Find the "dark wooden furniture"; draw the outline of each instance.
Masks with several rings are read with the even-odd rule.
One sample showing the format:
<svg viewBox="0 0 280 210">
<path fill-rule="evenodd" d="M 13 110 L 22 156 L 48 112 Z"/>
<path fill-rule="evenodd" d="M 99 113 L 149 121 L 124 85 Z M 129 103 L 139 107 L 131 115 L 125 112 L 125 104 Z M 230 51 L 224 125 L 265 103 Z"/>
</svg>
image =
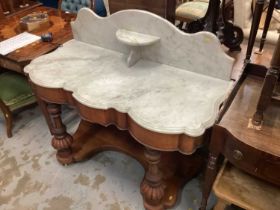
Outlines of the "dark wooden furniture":
<svg viewBox="0 0 280 210">
<path fill-rule="evenodd" d="M 203 197 L 201 205 L 201 210 L 206 210 L 207 200 L 217 173 L 218 167 L 217 167 L 219 158 L 223 155 L 231 163 L 236 167 L 252 175 L 276 185 L 280 186 L 280 134 L 279 130 L 280 126 L 280 119 L 279 104 L 273 103 L 267 113 L 266 120 L 262 126 L 261 130 L 256 130 L 252 124 L 252 119 L 262 86 L 263 77 L 260 77 L 260 69 L 256 70 L 255 66 L 247 65 L 245 71 L 244 78 L 241 79 L 243 82 L 237 94 L 228 110 L 220 122 L 215 125 L 213 129 L 210 145 L 210 151 L 208 165 L 206 170 Z"/>
<path fill-rule="evenodd" d="M 253 121 L 254 125 L 259 125 L 263 122 L 263 118 L 264 112 L 268 107 L 272 99 L 274 89 L 277 84 L 280 72 L 280 35 L 271 61 L 271 66 L 268 70 L 265 77 L 264 82 L 259 100 L 257 105 L 256 112 L 253 117 Z"/>
<path fill-rule="evenodd" d="M 256 0 L 255 9 L 253 16 L 251 28 L 248 42 L 248 46 L 247 49 L 245 62 L 249 64 L 250 60 L 252 52 L 256 37 L 260 22 L 265 2 L 265 0 Z M 266 38 L 267 33 L 272 16 L 276 1 L 277 0 L 270 0 L 267 14 L 264 27 L 262 36 L 260 44 L 259 52 L 261 52 L 263 49 Z"/>
<path fill-rule="evenodd" d="M 1 7 L 2 5 L 3 12 L 5 16 L 10 16 L 16 14 L 16 13 L 28 10 L 41 5 L 41 3 L 36 1 L 28 0 L 1 0 L 0 3 Z"/>
<path fill-rule="evenodd" d="M 5 17 L 3 8 L 1 4 L 0 5 L 0 21 L 4 19 Z"/>
<path fill-rule="evenodd" d="M 231 50 L 234 51 L 241 51 L 240 45 L 243 40 L 243 33 L 242 29 L 234 25 L 230 21 L 226 19 L 227 14 L 225 12 L 227 11 L 225 5 L 230 5 L 230 1 L 222 0 L 210 0 L 209 3 L 208 9 L 205 16 L 198 20 L 192 22 L 186 27 L 186 32 L 191 33 L 195 33 L 201 31 L 208 31 L 213 33 L 217 35 L 221 42 L 223 44 Z"/>
<path fill-rule="evenodd" d="M 68 21 L 70 21 L 71 17 L 75 17 L 75 15 L 71 15 L 63 13 L 64 12 L 60 13 L 57 9 L 39 6 L 18 13 L 12 16 L 6 17 L 5 21 L 0 21 L 0 41 L 10 38 L 18 34 L 23 32 L 19 25 L 20 18 L 25 16 L 33 12 L 41 12 L 46 11 L 48 14 L 51 22 L 50 27 L 45 28 L 41 28 L 37 30 L 32 32 L 33 33 L 39 35 L 43 34 L 47 32 L 52 32 L 53 36 L 53 42 L 45 42 L 39 41 L 22 48 L 10 53 L 5 56 L 0 55 L 0 67 L 1 67 L 21 73 L 23 73 L 23 68 L 28 64 L 35 58 L 47 53 L 55 49 L 65 42 L 72 38 L 72 34 L 70 25 Z"/>
<path fill-rule="evenodd" d="M 152 0 L 154 1 L 148 0 L 121 0 L 123 1 L 117 0 L 109 0 L 109 6 L 110 12 L 111 14 L 121 10 L 128 9 L 140 9 L 149 11 L 161 16 L 173 23 L 175 23 L 175 18 L 176 0 Z"/>
</svg>

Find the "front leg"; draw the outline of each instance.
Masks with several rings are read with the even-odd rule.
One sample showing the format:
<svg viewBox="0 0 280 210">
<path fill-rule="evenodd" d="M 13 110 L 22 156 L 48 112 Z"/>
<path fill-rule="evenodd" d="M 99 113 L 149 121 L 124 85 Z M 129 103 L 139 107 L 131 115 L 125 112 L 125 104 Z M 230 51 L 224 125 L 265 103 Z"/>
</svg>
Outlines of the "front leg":
<svg viewBox="0 0 280 210">
<path fill-rule="evenodd" d="M 217 174 L 217 167 L 218 155 L 215 154 L 210 152 L 209 157 L 209 158 L 205 175 L 205 181 L 203 189 L 201 207 L 200 205 L 200 210 L 206 210 L 207 202 L 214 182 Z"/>
<path fill-rule="evenodd" d="M 48 104 L 47 106 L 47 110 L 50 116 L 51 122 L 51 133 L 53 134 L 52 145 L 57 151 L 57 152 L 56 156 L 58 161 L 62 164 L 69 164 L 73 162 L 73 159 L 71 147 L 73 140 L 72 136 L 66 132 L 66 127 L 63 123 L 61 117 L 61 105 L 57 104 Z"/>
<path fill-rule="evenodd" d="M 164 208 L 163 204 L 164 190 L 164 185 L 162 181 L 162 174 L 159 168 L 160 158 L 161 155 L 159 151 L 153 150 L 146 148 L 145 152 L 145 156 L 148 163 L 148 169 L 146 172 L 144 179 L 141 184 L 141 192 L 143 196 L 145 209 L 150 210 L 163 210 Z"/>
</svg>

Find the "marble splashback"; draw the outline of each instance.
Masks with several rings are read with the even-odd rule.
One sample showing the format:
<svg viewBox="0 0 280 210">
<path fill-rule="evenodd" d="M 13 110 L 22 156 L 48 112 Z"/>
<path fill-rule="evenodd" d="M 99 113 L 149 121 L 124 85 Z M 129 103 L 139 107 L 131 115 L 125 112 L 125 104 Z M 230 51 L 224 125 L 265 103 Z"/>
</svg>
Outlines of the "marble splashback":
<svg viewBox="0 0 280 210">
<path fill-rule="evenodd" d="M 115 13 L 108 17 L 103 18 L 98 16 L 88 8 L 83 8 L 80 11 L 76 20 L 72 24 L 73 35 L 76 40 L 108 49 L 123 53 L 128 55 L 130 51 L 130 47 L 125 44 L 118 41 L 116 35 L 117 31 L 121 29 L 144 34 L 160 37 L 160 41 L 150 46 L 141 47 L 141 58 L 172 66 L 189 71 L 225 80 L 229 80 L 232 71 L 233 59 L 226 55 L 222 49 L 219 41 L 214 34 L 207 32 L 202 32 L 194 34 L 188 34 L 183 32 L 178 29 L 168 21 L 156 15 L 146 11 L 138 10 L 126 10 Z"/>
</svg>

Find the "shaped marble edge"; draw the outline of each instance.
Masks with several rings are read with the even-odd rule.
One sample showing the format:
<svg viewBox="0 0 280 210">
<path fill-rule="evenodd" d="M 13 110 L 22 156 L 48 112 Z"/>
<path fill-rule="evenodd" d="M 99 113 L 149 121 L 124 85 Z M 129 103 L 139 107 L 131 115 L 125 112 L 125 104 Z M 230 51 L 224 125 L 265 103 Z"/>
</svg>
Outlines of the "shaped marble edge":
<svg viewBox="0 0 280 210">
<path fill-rule="evenodd" d="M 140 126 L 150 131 L 151 131 L 163 134 L 184 134 L 191 137 L 198 137 L 203 135 L 206 129 L 212 126 L 216 119 L 219 113 L 219 109 L 220 105 L 226 98 L 227 94 L 222 95 L 214 100 L 214 102 L 211 107 L 212 112 L 208 114 L 208 119 L 203 120 L 195 127 L 190 128 L 190 125 L 179 127 L 168 127 L 163 124 L 159 124 L 157 125 L 146 120 L 132 107 L 127 107 L 123 109 L 125 106 L 111 106 L 107 104 L 108 106 L 104 107 L 104 105 L 100 107 L 88 100 L 84 99 L 84 97 L 77 92 L 73 92 L 73 96 L 77 101 L 86 106 L 101 110 L 109 110 L 113 109 L 121 113 L 125 113 L 135 122 Z M 232 89 L 233 81 L 229 81 L 227 88 L 224 92 L 227 93 Z"/>
<path fill-rule="evenodd" d="M 168 21 L 157 15 L 144 10 L 123 10 L 106 17 L 100 17 L 88 8 L 82 8 L 79 12 L 75 21 L 71 23 L 73 32 L 74 38 L 79 41 L 120 52 L 128 55 L 130 51 L 130 47 L 118 41 L 116 35 L 117 31 L 121 29 L 157 37 L 160 37 L 160 41 L 150 46 L 147 46 L 141 49 L 141 57 L 145 59 L 201 74 L 206 75 L 225 80 L 229 80 L 230 78 L 234 59 L 229 56 L 224 52 L 218 39 L 215 35 L 209 32 L 201 32 L 194 34 L 188 34 L 179 30 L 179 29 Z"/>
</svg>

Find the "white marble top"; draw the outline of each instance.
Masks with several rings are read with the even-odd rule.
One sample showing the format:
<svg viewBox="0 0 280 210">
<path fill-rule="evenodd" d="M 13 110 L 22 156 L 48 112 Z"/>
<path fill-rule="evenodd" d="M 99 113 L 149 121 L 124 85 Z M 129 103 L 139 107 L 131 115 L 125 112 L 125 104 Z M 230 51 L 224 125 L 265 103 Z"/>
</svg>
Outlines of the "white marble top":
<svg viewBox="0 0 280 210">
<path fill-rule="evenodd" d="M 73 92 L 73 97 L 81 103 L 87 106 L 104 110 L 113 108 L 120 112 L 127 113 L 139 125 L 149 130 L 161 133 L 172 134 L 184 133 L 190 136 L 201 136 L 207 128 L 212 126 L 217 116 L 220 105 L 228 94 L 232 84 L 229 79 L 233 61 L 222 52 L 219 42 L 212 34 L 206 32 L 195 35 L 184 35 L 173 26 L 161 18 L 148 12 L 128 11 L 116 13 L 108 18 L 99 18 L 87 9 L 82 9 L 78 15 L 78 19 L 73 25 L 75 39 L 66 43 L 56 51 L 38 58 L 25 68 L 25 72 L 29 74 L 31 80 L 38 85 L 50 88 L 62 88 Z M 150 35 L 160 37 L 160 41 L 148 47 L 141 49 L 141 58 L 133 65 L 129 67 L 126 62 L 131 46 L 127 46 L 117 40 L 116 35 L 117 27 L 115 21 L 120 21 L 117 25 L 122 29 L 133 30 L 133 27 L 127 27 L 132 18 L 124 18 L 125 16 L 134 17 L 142 14 L 141 21 L 146 20 L 149 27 L 153 27 L 150 22 L 157 21 L 156 25 L 162 33 Z M 168 49 L 166 53 L 157 51 L 165 48 L 164 43 L 170 46 L 170 50 L 176 49 L 173 55 L 181 55 L 177 58 L 170 58 L 163 62 L 157 62 L 165 58 L 166 54 L 171 54 Z M 90 26 L 86 34 L 83 28 L 86 23 L 94 25 L 91 21 L 103 22 L 104 26 L 95 28 Z M 174 39 L 170 37 L 166 40 L 165 28 L 172 30 Z M 91 36 L 94 31 L 98 34 L 104 29 L 103 38 Z M 207 53 L 207 58 L 204 53 L 193 56 L 194 52 L 205 52 L 202 50 L 213 50 Z M 183 42 L 181 47 L 177 42 L 182 40 L 187 41 L 189 46 Z M 148 30 L 135 32 L 149 35 Z M 207 40 L 204 44 L 197 44 L 200 39 Z M 114 31 L 106 31 L 111 26 L 116 27 Z M 204 66 L 204 70 L 196 66 L 200 63 Z M 155 54 L 149 54 L 148 49 L 155 52 Z M 186 46 L 194 51 L 186 51 Z M 190 58 L 195 60 L 183 63 Z M 113 33 L 108 36 L 104 31 Z M 213 62 L 215 62 L 215 69 L 212 68 Z M 177 61 L 178 65 L 170 65 Z M 118 18 L 118 13 L 123 19 Z M 176 42 L 177 36 L 181 36 Z M 80 23 L 81 18 L 85 21 Z M 145 57 L 151 55 L 149 59 Z M 180 68 L 183 64 L 185 68 Z"/>
</svg>

